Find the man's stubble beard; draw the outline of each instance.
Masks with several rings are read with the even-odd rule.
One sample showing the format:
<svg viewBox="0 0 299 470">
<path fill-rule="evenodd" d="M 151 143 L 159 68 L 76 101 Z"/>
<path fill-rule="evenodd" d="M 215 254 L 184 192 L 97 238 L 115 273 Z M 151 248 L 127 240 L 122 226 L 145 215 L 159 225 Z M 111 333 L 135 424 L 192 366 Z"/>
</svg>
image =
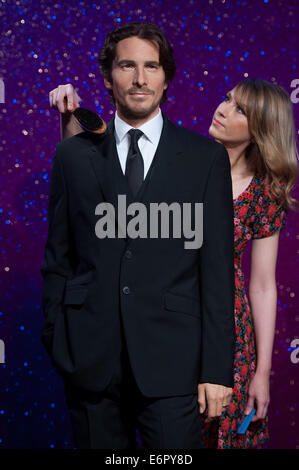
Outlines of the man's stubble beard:
<svg viewBox="0 0 299 470">
<path fill-rule="evenodd" d="M 160 104 L 162 97 L 158 103 L 154 102 L 152 104 L 149 108 L 145 109 L 132 109 L 128 107 L 128 106 L 121 103 L 117 103 L 118 105 L 119 113 L 124 117 L 129 120 L 140 119 L 145 119 L 150 116 L 153 112 Z"/>
</svg>

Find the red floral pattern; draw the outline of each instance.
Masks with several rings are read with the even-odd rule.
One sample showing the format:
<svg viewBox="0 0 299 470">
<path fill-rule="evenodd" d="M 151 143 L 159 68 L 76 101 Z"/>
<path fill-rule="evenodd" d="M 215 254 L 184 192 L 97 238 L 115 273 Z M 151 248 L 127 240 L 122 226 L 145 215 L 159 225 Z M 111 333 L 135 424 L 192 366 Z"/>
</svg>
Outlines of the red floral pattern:
<svg viewBox="0 0 299 470">
<path fill-rule="evenodd" d="M 238 429 L 244 417 L 244 412 L 248 397 L 249 384 L 256 370 L 256 349 L 252 313 L 245 291 L 244 278 L 242 267 L 242 258 L 246 245 L 250 239 L 259 239 L 273 235 L 278 230 L 282 230 L 286 224 L 287 210 L 284 206 L 280 207 L 278 203 L 270 200 L 269 195 L 269 185 L 265 183 L 263 178 L 260 174 L 256 173 L 247 188 L 234 202 L 234 254 L 235 276 L 235 310 L 236 344 L 234 367 L 234 385 L 232 397 L 230 403 L 224 410 L 220 417 L 206 423 L 207 410 L 201 415 L 202 425 L 202 438 L 204 447 L 221 449 L 238 448 L 247 448 L 261 446 L 269 439 L 268 426 L 268 416 L 262 420 L 251 422 L 245 434 L 236 434 Z"/>
</svg>

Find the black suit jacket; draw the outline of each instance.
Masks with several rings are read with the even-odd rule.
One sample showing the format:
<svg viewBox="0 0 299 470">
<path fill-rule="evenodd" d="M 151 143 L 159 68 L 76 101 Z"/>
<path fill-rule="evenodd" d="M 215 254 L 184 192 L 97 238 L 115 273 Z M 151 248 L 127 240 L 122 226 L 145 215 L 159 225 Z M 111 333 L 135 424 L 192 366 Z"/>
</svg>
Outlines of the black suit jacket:
<svg viewBox="0 0 299 470">
<path fill-rule="evenodd" d="M 43 309 L 45 321 L 42 331 L 42 340 L 55 367 L 62 377 L 82 388 L 101 391 L 107 387 L 120 354 L 122 327 L 126 341 L 132 369 L 139 388 L 145 396 L 172 396 L 197 392 L 198 383 L 207 382 L 232 386 L 235 337 L 234 317 L 233 202 L 229 158 L 224 146 L 194 132 L 174 125 L 163 115 L 164 122 L 160 141 L 151 166 L 137 196 L 133 198 L 119 162 L 114 135 L 114 121 L 109 122 L 107 134 L 103 137 L 84 132 L 58 143 L 53 161 L 49 202 L 49 229 L 41 272 L 43 276 Z M 98 238 L 94 230 L 99 217 L 94 211 L 99 202 L 111 202 L 116 209 L 116 228 L 118 224 L 117 203 L 119 194 L 126 195 L 127 206 L 133 202 L 142 202 L 150 213 L 150 203 L 203 202 L 203 245 L 197 249 L 184 249 L 185 238 Z"/>
</svg>

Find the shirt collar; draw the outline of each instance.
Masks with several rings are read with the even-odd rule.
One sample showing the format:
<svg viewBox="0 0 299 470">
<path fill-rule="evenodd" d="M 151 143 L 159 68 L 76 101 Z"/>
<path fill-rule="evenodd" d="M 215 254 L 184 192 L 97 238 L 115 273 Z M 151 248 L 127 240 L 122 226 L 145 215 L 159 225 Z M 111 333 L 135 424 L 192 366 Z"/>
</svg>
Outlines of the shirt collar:
<svg viewBox="0 0 299 470">
<path fill-rule="evenodd" d="M 138 128 L 144 133 L 148 140 L 150 140 L 154 144 L 158 142 L 160 138 L 162 130 L 163 124 L 163 118 L 160 107 L 158 114 L 148 121 L 139 127 Z M 134 128 L 121 119 L 118 115 L 116 110 L 115 115 L 115 119 L 114 123 L 115 127 L 115 134 L 117 142 L 120 143 L 123 139 L 129 130 Z"/>
</svg>

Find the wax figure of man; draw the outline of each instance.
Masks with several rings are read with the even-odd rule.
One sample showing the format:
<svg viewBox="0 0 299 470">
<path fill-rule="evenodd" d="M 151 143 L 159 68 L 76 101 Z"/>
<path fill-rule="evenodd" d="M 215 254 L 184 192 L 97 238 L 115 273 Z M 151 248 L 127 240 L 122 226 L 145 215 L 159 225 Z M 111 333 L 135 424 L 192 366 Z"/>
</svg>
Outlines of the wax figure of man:
<svg viewBox="0 0 299 470">
<path fill-rule="evenodd" d="M 108 34 L 98 60 L 105 84 L 116 106 L 116 113 L 103 137 L 85 131 L 57 143 L 52 170 L 49 203 L 49 229 L 42 269 L 43 281 L 43 309 L 46 320 L 42 332 L 42 340 L 54 365 L 64 382 L 66 398 L 77 448 L 134 448 L 136 427 L 140 432 L 144 448 L 201 448 L 200 413 L 208 406 L 209 418 L 217 417 L 230 400 L 233 383 L 233 365 L 235 340 L 234 311 L 233 216 L 232 187 L 229 158 L 224 146 L 196 133 L 172 124 L 160 110 L 160 104 L 165 100 L 167 88 L 175 73 L 172 47 L 160 29 L 152 24 L 132 23 Z M 200 248 L 186 249 L 184 237 L 134 237 L 124 233 L 126 227 L 118 214 L 118 195 L 126 195 L 126 204 L 143 203 L 149 227 L 150 203 L 203 203 L 203 242 Z M 95 228 L 100 218 L 96 207 L 103 202 L 110 203 L 115 209 L 115 216 L 110 212 L 116 231 L 116 237 L 100 238 Z M 51 107 L 62 106 L 64 95 L 60 86 L 50 98 Z"/>
</svg>

